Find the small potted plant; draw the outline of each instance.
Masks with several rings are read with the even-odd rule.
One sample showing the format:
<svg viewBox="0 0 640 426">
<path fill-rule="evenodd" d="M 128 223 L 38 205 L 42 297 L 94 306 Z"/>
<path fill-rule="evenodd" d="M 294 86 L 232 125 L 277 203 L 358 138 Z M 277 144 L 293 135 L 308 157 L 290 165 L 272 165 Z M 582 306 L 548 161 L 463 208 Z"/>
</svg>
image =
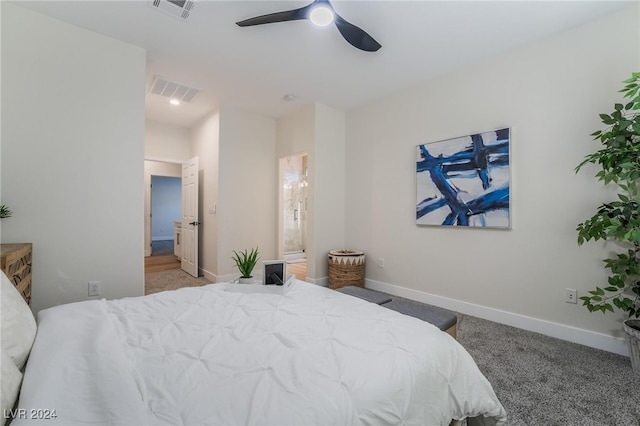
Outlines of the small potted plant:
<svg viewBox="0 0 640 426">
<path fill-rule="evenodd" d="M 232 257 L 238 269 L 241 274 L 239 281 L 241 283 L 248 283 L 252 282 L 252 272 L 259 258 L 259 254 L 258 247 L 249 251 L 245 250 L 238 252 L 233 250 L 234 255 Z"/>
<path fill-rule="evenodd" d="M 611 184 L 617 186 L 617 199 L 601 204 L 593 216 L 577 226 L 578 245 L 590 240 L 600 240 L 613 241 L 624 250 L 612 257 L 604 260 L 604 267 L 610 271 L 607 284 L 598 286 L 586 296 L 580 297 L 584 305 L 592 312 L 613 312 L 617 309 L 625 312 L 630 317 L 623 323 L 629 346 L 632 366 L 635 373 L 640 375 L 640 319 L 640 272 L 640 192 L 637 184 L 640 178 L 640 72 L 636 72 L 630 78 L 624 81 L 625 87 L 619 91 L 631 100 L 627 104 L 616 103 L 612 114 L 600 114 L 601 121 L 607 128 L 591 133 L 595 140 L 599 140 L 602 145 L 601 149 L 587 156 L 575 169 L 576 173 L 585 165 L 589 163 L 599 166 L 600 170 L 595 177 L 606 185 Z"/>
</svg>

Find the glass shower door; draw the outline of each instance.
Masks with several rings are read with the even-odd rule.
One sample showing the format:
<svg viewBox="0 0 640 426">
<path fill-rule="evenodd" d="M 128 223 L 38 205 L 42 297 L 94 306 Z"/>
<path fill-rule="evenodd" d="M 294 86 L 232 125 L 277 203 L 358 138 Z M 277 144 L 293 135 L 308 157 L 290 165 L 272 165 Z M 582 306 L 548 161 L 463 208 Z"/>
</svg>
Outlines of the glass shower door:
<svg viewBox="0 0 640 426">
<path fill-rule="evenodd" d="M 306 155 L 287 157 L 284 162 L 283 179 L 283 232 L 284 254 L 297 253 L 304 253 L 305 249 L 306 208 L 307 200 L 307 196 Z"/>
</svg>

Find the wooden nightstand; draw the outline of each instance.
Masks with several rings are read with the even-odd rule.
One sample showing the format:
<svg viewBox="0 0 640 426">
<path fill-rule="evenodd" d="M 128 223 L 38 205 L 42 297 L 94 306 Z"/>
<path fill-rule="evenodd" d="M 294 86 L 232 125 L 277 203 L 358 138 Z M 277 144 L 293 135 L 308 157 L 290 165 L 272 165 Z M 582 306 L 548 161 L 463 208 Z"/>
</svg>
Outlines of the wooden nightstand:
<svg viewBox="0 0 640 426">
<path fill-rule="evenodd" d="M 13 244 L 0 244 L 0 268 L 13 283 L 26 301 L 30 306 L 31 292 L 31 286 L 32 250 L 32 243 L 17 243 Z"/>
</svg>

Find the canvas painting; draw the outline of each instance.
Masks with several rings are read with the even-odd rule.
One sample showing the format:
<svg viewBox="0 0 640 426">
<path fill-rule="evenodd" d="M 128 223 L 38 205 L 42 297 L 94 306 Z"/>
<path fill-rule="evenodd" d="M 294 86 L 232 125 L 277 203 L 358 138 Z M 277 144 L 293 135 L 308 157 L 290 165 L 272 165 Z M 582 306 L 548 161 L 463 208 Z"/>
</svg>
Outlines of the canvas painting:
<svg viewBox="0 0 640 426">
<path fill-rule="evenodd" d="M 510 129 L 506 128 L 467 136 L 435 142 L 417 146 L 417 193 L 416 224 L 423 225 L 504 228 L 510 228 L 510 166 L 509 161 L 510 139 Z"/>
</svg>

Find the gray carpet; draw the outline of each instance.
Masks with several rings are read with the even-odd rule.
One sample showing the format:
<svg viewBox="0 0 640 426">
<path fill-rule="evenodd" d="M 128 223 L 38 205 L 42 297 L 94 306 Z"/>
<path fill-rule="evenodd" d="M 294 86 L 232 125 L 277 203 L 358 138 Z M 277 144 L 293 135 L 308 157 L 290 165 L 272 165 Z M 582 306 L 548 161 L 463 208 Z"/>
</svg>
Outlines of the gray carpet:
<svg viewBox="0 0 640 426">
<path fill-rule="evenodd" d="M 458 341 L 467 349 L 490 382 L 508 414 L 508 425 L 537 425 L 624 426 L 640 425 L 640 377 L 633 375 L 629 358 L 465 315 L 458 314 Z"/>
<path fill-rule="evenodd" d="M 151 272 L 145 273 L 145 294 L 151 294 L 163 291 L 174 290 L 184 287 L 202 286 L 210 283 L 210 281 L 203 277 L 196 278 L 192 276 L 180 269 L 158 272 Z"/>
</svg>

